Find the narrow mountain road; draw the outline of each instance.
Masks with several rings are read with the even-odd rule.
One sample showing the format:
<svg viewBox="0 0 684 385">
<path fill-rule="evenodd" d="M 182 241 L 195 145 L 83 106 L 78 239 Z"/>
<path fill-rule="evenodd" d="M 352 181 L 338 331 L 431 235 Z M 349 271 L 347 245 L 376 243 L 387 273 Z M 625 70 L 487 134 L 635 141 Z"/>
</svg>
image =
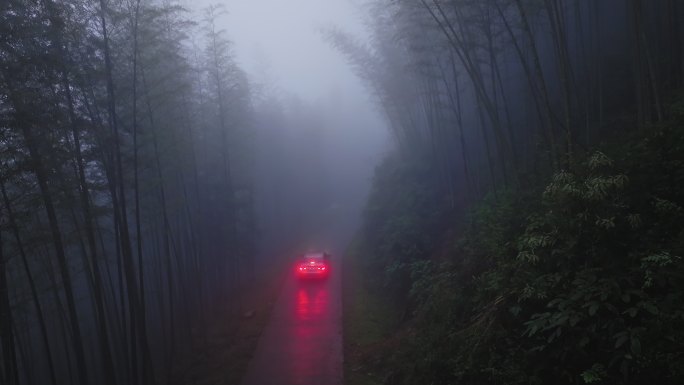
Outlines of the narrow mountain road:
<svg viewBox="0 0 684 385">
<path fill-rule="evenodd" d="M 272 312 L 271 318 L 260 339 L 254 356 L 242 381 L 242 385 L 341 385 L 343 381 L 342 318 L 341 287 L 341 261 L 334 257 L 332 261 L 331 274 L 327 280 L 302 281 L 295 278 L 294 271 L 286 280 Z"/>
</svg>

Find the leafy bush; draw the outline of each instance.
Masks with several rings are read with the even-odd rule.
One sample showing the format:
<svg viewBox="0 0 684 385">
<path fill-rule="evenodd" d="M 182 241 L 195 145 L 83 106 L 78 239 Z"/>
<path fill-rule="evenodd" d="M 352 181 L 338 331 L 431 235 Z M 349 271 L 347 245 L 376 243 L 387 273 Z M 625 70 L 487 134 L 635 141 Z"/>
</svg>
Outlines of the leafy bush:
<svg viewBox="0 0 684 385">
<path fill-rule="evenodd" d="M 684 382 L 684 175 L 684 129 L 679 125 L 658 128 L 612 149 L 592 153 L 570 171 L 557 172 L 542 188 L 497 194 L 497 200 L 490 196 L 474 208 L 461 238 L 449 240 L 455 223 L 439 213 L 444 205 L 428 187 L 419 163 L 405 164 L 392 159 L 380 168 L 366 218 L 366 246 L 374 251 L 372 268 L 386 270 L 386 287 L 412 311 L 402 336 L 410 336 L 399 351 L 387 352 L 393 362 L 386 383 L 533 384 L 639 384 L 649 382 L 674 385 Z M 446 254 L 450 257 L 444 260 L 433 256 Z"/>
<path fill-rule="evenodd" d="M 397 304 L 405 304 L 411 284 L 411 266 L 414 262 L 427 259 L 434 251 L 447 214 L 441 210 L 444 205 L 439 193 L 430 187 L 434 185 L 430 170 L 430 164 L 417 158 L 405 159 L 395 154 L 387 159 L 376 171 L 375 181 L 364 215 L 364 244 L 368 246 L 370 258 L 366 262 L 366 268 L 372 272 L 374 277 L 383 277 L 378 282 L 383 284 L 384 289 Z"/>
</svg>

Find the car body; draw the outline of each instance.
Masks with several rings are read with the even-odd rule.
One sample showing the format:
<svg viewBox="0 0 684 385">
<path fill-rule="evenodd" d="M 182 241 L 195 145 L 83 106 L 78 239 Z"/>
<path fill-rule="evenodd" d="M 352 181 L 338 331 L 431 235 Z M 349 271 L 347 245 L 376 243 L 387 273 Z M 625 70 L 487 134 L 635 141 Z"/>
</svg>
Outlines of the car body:
<svg viewBox="0 0 684 385">
<path fill-rule="evenodd" d="M 314 278 L 327 278 L 330 273 L 330 255 L 325 252 L 320 252 L 316 253 L 307 253 L 298 258 L 296 263 L 295 270 L 297 277 L 301 279 Z"/>
</svg>

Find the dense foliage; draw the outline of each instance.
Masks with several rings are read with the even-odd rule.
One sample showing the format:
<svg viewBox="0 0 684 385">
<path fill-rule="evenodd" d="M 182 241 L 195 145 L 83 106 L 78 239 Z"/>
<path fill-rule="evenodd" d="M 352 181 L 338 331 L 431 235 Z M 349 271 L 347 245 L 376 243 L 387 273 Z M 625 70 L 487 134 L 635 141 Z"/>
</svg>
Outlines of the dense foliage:
<svg viewBox="0 0 684 385">
<path fill-rule="evenodd" d="M 378 170 L 362 233 L 368 276 L 384 276 L 384 282 L 369 283 L 380 296 L 390 296 L 404 321 L 384 357 L 366 362 L 387 383 L 538 384 L 682 382 L 682 282 L 683 132 L 681 102 L 671 105 L 672 95 L 682 87 L 682 4 L 675 1 L 453 0 L 373 0 L 370 7 L 374 40 L 365 45 L 336 30 L 330 33 L 332 42 L 350 59 L 375 95 L 397 141 L 397 152 Z"/>
<path fill-rule="evenodd" d="M 379 286 L 378 290 L 394 293 L 397 303 L 409 303 L 411 318 L 402 325 L 406 332 L 397 334 L 403 344 L 401 350 L 387 353 L 390 358 L 376 370 L 384 372 L 387 383 L 556 384 L 607 383 L 639 384 L 649 381 L 666 384 L 682 383 L 684 375 L 684 222 L 684 117 L 675 113 L 675 120 L 583 157 L 572 171 L 562 171 L 526 189 L 489 196 L 473 209 L 464 226 L 453 220 L 434 227 L 431 213 L 439 212 L 439 200 L 422 200 L 425 188 L 418 183 L 426 175 L 417 167 L 410 167 L 393 158 L 377 171 L 376 188 L 368 205 L 365 233 L 366 251 L 373 264 L 367 267 L 392 274 L 400 263 L 405 274 L 393 278 L 389 287 L 400 285 L 410 289 L 399 292 Z M 431 239 L 432 248 L 421 248 L 422 239 Z M 454 233 L 454 227 L 460 227 L 458 238 Z"/>
<path fill-rule="evenodd" d="M 245 73 L 234 63 L 229 41 L 216 23 L 222 9 L 209 6 L 198 22 L 175 1 L 129 1 L 79 0 L 66 2 L 9 0 L 0 2 L 0 236 L 0 382 L 4 384 L 166 384 L 198 340 L 206 341 L 207 323 L 220 310 L 239 312 L 238 287 L 249 275 L 255 243 L 250 125 L 252 97 Z"/>
</svg>

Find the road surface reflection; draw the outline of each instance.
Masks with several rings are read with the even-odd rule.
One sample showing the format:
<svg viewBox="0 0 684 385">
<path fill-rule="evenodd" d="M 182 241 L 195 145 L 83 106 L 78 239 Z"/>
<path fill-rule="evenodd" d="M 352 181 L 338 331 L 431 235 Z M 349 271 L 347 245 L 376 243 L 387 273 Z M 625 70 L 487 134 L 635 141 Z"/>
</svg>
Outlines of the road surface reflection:
<svg viewBox="0 0 684 385">
<path fill-rule="evenodd" d="M 286 282 L 275 306 L 270 321 L 260 339 L 258 348 L 249 366 L 242 385 L 342 385 L 341 283 L 339 274 L 333 274 L 327 280 L 299 280 L 292 277 Z"/>
<path fill-rule="evenodd" d="M 326 313 L 328 305 L 328 288 L 321 285 L 325 282 L 300 282 L 297 294 L 296 313 L 296 319 L 302 322 L 302 326 L 300 329 L 306 333 L 310 322 L 322 317 Z"/>
<path fill-rule="evenodd" d="M 319 383 L 318 380 L 310 382 L 314 379 L 320 379 L 325 372 L 325 358 L 330 348 L 330 336 L 335 334 L 329 312 L 329 289 L 325 282 L 298 282 L 297 294 L 294 309 L 294 320 L 292 333 L 295 338 L 291 342 L 290 360 L 291 366 L 291 384 L 300 384 Z"/>
</svg>

